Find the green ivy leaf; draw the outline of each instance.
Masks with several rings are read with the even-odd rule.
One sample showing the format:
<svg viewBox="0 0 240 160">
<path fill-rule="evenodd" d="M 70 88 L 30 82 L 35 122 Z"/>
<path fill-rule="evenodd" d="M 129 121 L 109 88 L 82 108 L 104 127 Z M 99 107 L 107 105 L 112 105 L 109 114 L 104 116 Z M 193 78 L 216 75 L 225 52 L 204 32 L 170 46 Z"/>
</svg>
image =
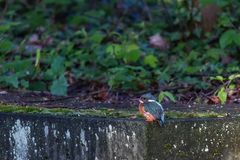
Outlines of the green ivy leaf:
<svg viewBox="0 0 240 160">
<path fill-rule="evenodd" d="M 234 84 L 230 84 L 228 88 L 231 90 L 234 90 L 236 87 L 236 85 Z"/>
<path fill-rule="evenodd" d="M 235 79 L 240 78 L 240 74 L 236 74 L 229 76 L 228 80 L 229 79 L 231 81 Z"/>
<path fill-rule="evenodd" d="M 150 67 L 155 68 L 157 67 L 158 61 L 157 57 L 153 55 L 147 55 L 144 59 L 144 63 L 145 65 L 149 65 Z"/>
<path fill-rule="evenodd" d="M 126 54 L 125 54 L 124 58 L 125 62 L 136 62 L 140 57 L 140 52 L 138 50 L 134 50 L 130 52 L 129 52 Z"/>
<path fill-rule="evenodd" d="M 175 98 L 173 94 L 167 91 L 163 91 L 159 94 L 158 99 L 161 103 L 164 97 L 166 97 L 170 99 L 171 101 L 176 102 Z"/>
<path fill-rule="evenodd" d="M 52 71 L 54 75 L 60 75 L 64 73 L 65 69 L 64 62 L 64 58 L 60 56 L 59 56 L 55 58 L 54 57 L 53 63 L 51 65 L 51 71 Z"/>
<path fill-rule="evenodd" d="M 26 89 L 27 88 L 29 87 L 29 82 L 23 79 L 20 81 L 22 87 Z"/>
<path fill-rule="evenodd" d="M 126 50 L 127 52 L 136 51 L 134 50 L 139 50 L 139 46 L 135 44 L 130 44 L 125 47 L 127 47 Z"/>
<path fill-rule="evenodd" d="M 115 56 L 117 57 L 115 58 L 122 58 L 122 47 L 118 44 L 111 44 L 107 46 L 106 51 L 106 52 Z"/>
<path fill-rule="evenodd" d="M 210 77 L 211 80 L 216 80 L 222 82 L 226 79 L 222 76 L 217 76 L 215 77 Z"/>
<path fill-rule="evenodd" d="M 44 13 L 36 11 L 30 11 L 29 13 L 28 11 L 27 18 L 27 22 L 32 28 L 36 28 L 40 26 L 45 25 L 47 23 L 45 17 L 44 18 Z M 32 18 L 33 17 L 35 18 Z"/>
<path fill-rule="evenodd" d="M 12 50 L 13 48 L 13 43 L 10 41 L 6 39 L 4 40 L 5 39 L 1 40 L 0 38 L 0 52 L 8 52 Z"/>
<path fill-rule="evenodd" d="M 0 32 L 5 32 L 10 30 L 11 28 L 11 26 L 7 24 L 0 24 Z"/>
<path fill-rule="evenodd" d="M 237 34 L 235 30 L 229 30 L 225 32 L 221 35 L 219 43 L 220 43 L 220 47 L 223 48 L 225 48 L 231 44 L 235 41 L 234 38 L 236 35 Z"/>
<path fill-rule="evenodd" d="M 88 38 L 95 43 L 99 43 L 103 40 L 104 36 L 101 32 L 96 32 L 91 36 Z"/>
<path fill-rule="evenodd" d="M 221 15 L 218 20 L 219 25 L 225 27 L 231 27 L 232 26 L 231 17 L 228 15 L 224 13 L 222 14 Z"/>
<path fill-rule="evenodd" d="M 46 91 L 47 90 L 47 86 L 45 82 L 41 81 L 35 81 L 30 83 L 28 88 L 31 90 L 38 91 Z"/>
<path fill-rule="evenodd" d="M 54 80 L 50 88 L 52 94 L 57 95 L 66 95 L 67 91 L 67 86 L 68 86 L 66 78 L 65 79 L 64 75 L 61 75 L 58 79 Z"/>
<path fill-rule="evenodd" d="M 10 22 L 6 21 L 5 23 L 4 21 L 0 23 L 0 32 L 6 32 L 10 31 L 13 26 L 16 26 L 20 24 L 19 22 Z"/>
<path fill-rule="evenodd" d="M 207 57 L 217 61 L 221 58 L 219 57 L 225 52 L 221 49 L 216 48 L 212 48 L 208 50 L 207 51 Z"/>
<path fill-rule="evenodd" d="M 127 62 L 136 62 L 140 57 L 140 50 L 138 45 L 134 44 L 129 44 L 127 45 L 125 46 L 127 47 L 123 46 L 122 46 L 124 54 L 124 61 Z"/>
<path fill-rule="evenodd" d="M 15 88 L 18 88 L 19 87 L 19 83 L 18 78 L 15 74 L 13 75 L 7 76 L 3 76 L 0 80 L 0 81 L 4 81 L 3 82 L 12 86 Z"/>
<path fill-rule="evenodd" d="M 218 96 L 221 102 L 221 104 L 225 104 L 225 103 L 227 99 L 227 93 L 224 87 L 222 87 L 218 92 L 217 96 Z"/>
</svg>

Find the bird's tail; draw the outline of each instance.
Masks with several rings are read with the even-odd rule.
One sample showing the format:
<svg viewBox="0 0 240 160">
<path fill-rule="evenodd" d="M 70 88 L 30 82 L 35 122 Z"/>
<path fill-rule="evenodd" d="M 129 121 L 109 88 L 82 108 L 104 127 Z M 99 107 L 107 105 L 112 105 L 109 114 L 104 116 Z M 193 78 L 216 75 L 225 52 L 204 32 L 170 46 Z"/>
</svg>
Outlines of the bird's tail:
<svg viewBox="0 0 240 160">
<path fill-rule="evenodd" d="M 164 126 L 164 121 L 163 121 L 160 119 L 157 120 L 157 121 L 161 128 L 162 127 Z"/>
<path fill-rule="evenodd" d="M 157 120 L 158 124 L 162 127 L 164 126 L 164 122 L 165 122 L 164 118 L 164 114 L 158 119 Z"/>
</svg>

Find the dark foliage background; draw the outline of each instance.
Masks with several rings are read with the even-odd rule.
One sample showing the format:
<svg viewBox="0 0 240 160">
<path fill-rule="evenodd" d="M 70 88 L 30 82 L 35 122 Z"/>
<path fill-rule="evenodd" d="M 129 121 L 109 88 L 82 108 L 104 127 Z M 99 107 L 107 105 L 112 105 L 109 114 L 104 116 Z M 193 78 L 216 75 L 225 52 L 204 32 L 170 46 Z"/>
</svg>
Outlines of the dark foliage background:
<svg viewBox="0 0 240 160">
<path fill-rule="evenodd" d="M 86 82 L 90 86 L 97 83 L 106 86 L 111 90 L 134 91 L 154 91 L 160 93 L 159 100 L 177 100 L 194 98 L 198 102 L 205 98 L 214 103 L 238 102 L 239 92 L 239 58 L 240 34 L 239 30 L 240 6 L 240 1 L 216 0 L 194 0 L 188 1 L 172 0 L 71 0 L 0 0 L 0 88 L 16 88 L 41 91 L 49 91 L 56 95 L 65 95 L 69 92 L 69 88 L 80 83 Z"/>
</svg>

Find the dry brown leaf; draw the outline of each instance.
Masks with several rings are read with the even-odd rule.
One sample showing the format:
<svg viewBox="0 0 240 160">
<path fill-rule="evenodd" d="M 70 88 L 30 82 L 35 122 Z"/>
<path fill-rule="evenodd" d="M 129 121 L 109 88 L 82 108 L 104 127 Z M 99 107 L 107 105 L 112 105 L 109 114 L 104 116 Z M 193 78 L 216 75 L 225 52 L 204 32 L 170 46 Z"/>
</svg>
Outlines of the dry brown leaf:
<svg viewBox="0 0 240 160">
<path fill-rule="evenodd" d="M 157 48 L 163 51 L 168 50 L 169 48 L 169 44 L 160 34 L 156 34 L 150 37 L 149 36 L 149 41 L 150 45 L 154 48 Z"/>
<path fill-rule="evenodd" d="M 101 92 L 98 93 L 94 95 L 93 94 L 93 98 L 96 100 L 100 100 L 104 101 L 108 99 L 110 96 L 108 90 L 104 88 L 100 89 Z"/>
<path fill-rule="evenodd" d="M 218 96 L 212 96 L 208 98 L 210 99 L 209 100 L 208 103 L 213 104 L 220 104 L 221 102 Z"/>
</svg>

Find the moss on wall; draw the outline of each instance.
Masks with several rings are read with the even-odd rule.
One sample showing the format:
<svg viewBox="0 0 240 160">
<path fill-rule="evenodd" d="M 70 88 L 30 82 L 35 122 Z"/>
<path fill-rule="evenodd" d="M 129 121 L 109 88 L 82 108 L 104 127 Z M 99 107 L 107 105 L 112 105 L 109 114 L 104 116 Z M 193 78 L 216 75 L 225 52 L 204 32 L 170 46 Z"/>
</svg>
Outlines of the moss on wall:
<svg viewBox="0 0 240 160">
<path fill-rule="evenodd" d="M 94 116 L 106 117 L 121 118 L 144 118 L 138 113 L 137 109 L 133 110 L 119 109 L 110 109 L 106 108 L 94 109 L 79 109 L 79 110 L 64 108 L 46 108 L 42 107 L 22 106 L 8 105 L 0 104 L 0 112 L 21 113 L 29 113 L 34 114 L 39 113 L 43 114 L 60 115 L 68 115 L 75 116 L 73 115 L 79 116 L 83 115 Z M 213 118 L 224 117 L 227 115 L 223 113 L 209 112 L 189 112 L 171 111 L 167 111 L 166 114 L 166 118 L 168 119 L 183 118 Z"/>
</svg>

